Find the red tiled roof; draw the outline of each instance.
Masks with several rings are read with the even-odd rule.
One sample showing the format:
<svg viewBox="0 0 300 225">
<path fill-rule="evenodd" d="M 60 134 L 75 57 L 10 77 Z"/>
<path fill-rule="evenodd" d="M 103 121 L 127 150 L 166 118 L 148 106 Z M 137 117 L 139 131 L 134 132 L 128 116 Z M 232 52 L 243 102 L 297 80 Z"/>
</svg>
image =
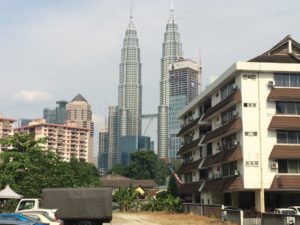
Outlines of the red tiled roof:
<svg viewBox="0 0 300 225">
<path fill-rule="evenodd" d="M 270 101 L 285 101 L 283 100 L 290 101 L 300 101 L 300 88 L 273 88 L 270 92 L 267 99 Z"/>
<path fill-rule="evenodd" d="M 205 116 L 204 114 L 203 120 L 204 120 L 209 117 L 215 113 L 220 110 L 224 111 L 234 105 L 241 101 L 241 94 L 239 90 L 232 93 L 223 100 L 218 103 L 206 111 Z"/>
<path fill-rule="evenodd" d="M 287 175 L 276 175 L 273 180 L 272 184 L 270 188 L 272 190 L 299 190 L 300 188 L 300 175 L 291 175 L 285 174 Z"/>
<path fill-rule="evenodd" d="M 225 178 L 219 179 L 207 180 L 203 187 L 201 191 L 222 192 L 229 191 L 236 191 L 243 190 L 244 188 L 243 181 L 241 176 L 234 176 L 232 177 Z"/>
<path fill-rule="evenodd" d="M 291 129 L 289 130 L 297 129 L 295 130 L 300 129 L 300 117 L 286 116 L 274 116 L 271 121 L 269 127 L 269 129 Z"/>
<path fill-rule="evenodd" d="M 183 174 L 183 173 L 197 169 L 199 165 L 202 161 L 204 159 L 198 159 L 198 160 L 187 163 L 182 164 L 178 171 L 178 174 Z"/>
<path fill-rule="evenodd" d="M 205 160 L 202 166 L 203 167 L 207 167 L 218 164 L 223 163 L 231 162 L 233 161 L 242 160 L 243 158 L 240 146 L 237 146 L 237 147 L 231 150 L 224 150 L 217 153 L 211 156 L 208 156 Z"/>
<path fill-rule="evenodd" d="M 191 142 L 182 146 L 177 153 L 177 155 L 181 155 L 189 151 L 198 146 L 198 144 L 200 140 L 200 138 L 199 138 L 195 140 L 194 140 Z"/>
<path fill-rule="evenodd" d="M 274 145 L 274 146 L 271 153 L 269 157 L 269 159 L 300 159 L 300 145 Z"/>
<path fill-rule="evenodd" d="M 204 138 L 203 143 L 208 143 L 212 141 L 214 139 L 220 136 L 226 136 L 239 131 L 242 130 L 242 123 L 240 118 L 237 118 L 219 127 L 214 130 L 213 130 L 206 134 L 206 135 Z"/>
<path fill-rule="evenodd" d="M 197 125 L 197 124 L 200 119 L 200 117 L 196 118 L 198 119 L 193 120 L 193 121 L 182 128 L 177 135 L 177 137 L 180 136 L 187 131 Z"/>
<path fill-rule="evenodd" d="M 200 187 L 203 182 L 202 181 L 198 181 L 196 182 L 187 183 L 181 184 L 179 185 L 178 190 L 179 194 L 191 194 L 195 192 L 199 192 L 198 191 Z"/>
</svg>

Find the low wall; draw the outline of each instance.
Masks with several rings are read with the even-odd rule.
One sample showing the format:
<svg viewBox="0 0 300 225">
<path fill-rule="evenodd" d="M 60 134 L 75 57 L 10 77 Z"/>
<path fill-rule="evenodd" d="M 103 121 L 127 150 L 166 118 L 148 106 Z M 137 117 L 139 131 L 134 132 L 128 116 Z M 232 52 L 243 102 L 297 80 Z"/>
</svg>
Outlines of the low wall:
<svg viewBox="0 0 300 225">
<path fill-rule="evenodd" d="M 221 205 L 206 205 L 191 203 L 183 203 L 183 212 L 186 213 L 192 213 L 200 215 L 209 217 L 213 216 L 217 218 L 221 218 L 222 210 Z"/>
</svg>

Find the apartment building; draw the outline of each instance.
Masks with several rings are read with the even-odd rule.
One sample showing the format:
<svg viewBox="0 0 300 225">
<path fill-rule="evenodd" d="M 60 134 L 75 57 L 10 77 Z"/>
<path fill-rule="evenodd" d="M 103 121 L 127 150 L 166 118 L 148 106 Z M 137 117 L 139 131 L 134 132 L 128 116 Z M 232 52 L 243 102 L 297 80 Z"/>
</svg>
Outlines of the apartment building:
<svg viewBox="0 0 300 225">
<path fill-rule="evenodd" d="M 253 208 L 261 212 L 268 211 L 276 207 L 283 207 L 300 204 L 300 50 L 300 45 L 288 35 L 270 50 L 246 62 L 236 62 L 178 114 L 183 126 L 178 135 L 182 141 L 182 145 L 178 153 L 182 159 L 182 164 L 179 170 L 183 183 L 179 188 L 179 192 L 185 200 L 207 204 L 224 204 L 246 209 Z"/>
<path fill-rule="evenodd" d="M 2 117 L 2 115 L 0 112 L 0 139 L 8 137 L 9 135 L 13 135 L 14 130 L 14 125 L 13 125 L 16 121 L 15 119 L 7 118 Z M 7 146 L 4 146 L 0 145 L 0 152 L 7 149 Z"/>
<path fill-rule="evenodd" d="M 63 125 L 57 124 L 48 124 L 45 119 L 36 119 L 29 123 L 29 125 L 15 129 L 16 132 L 26 132 L 35 134 L 35 139 L 46 138 L 46 142 L 44 146 L 46 150 L 52 151 L 58 154 L 63 160 L 68 161 L 72 158 L 82 159 L 88 162 L 88 145 L 89 129 L 79 127 L 74 124 L 67 124 Z"/>
</svg>

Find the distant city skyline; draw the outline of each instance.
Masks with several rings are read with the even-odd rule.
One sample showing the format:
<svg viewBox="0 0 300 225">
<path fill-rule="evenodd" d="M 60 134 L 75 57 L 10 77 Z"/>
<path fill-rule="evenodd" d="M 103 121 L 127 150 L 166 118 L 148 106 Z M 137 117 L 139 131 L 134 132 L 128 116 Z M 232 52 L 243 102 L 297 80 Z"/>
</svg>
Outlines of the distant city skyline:
<svg viewBox="0 0 300 225">
<path fill-rule="evenodd" d="M 104 124 L 108 105 L 117 105 L 117 99 L 121 42 L 128 19 L 130 8 L 130 1 L 99 1 L 95 0 L 83 1 L 66 1 L 50 0 L 38 1 L 2 0 L 0 4 L 0 53 L 0 70 L 2 87 L 0 91 L 0 112 L 7 117 L 31 119 L 41 117 L 43 108 L 47 107 L 51 108 L 55 106 L 54 102 L 59 99 L 71 100 L 77 93 L 82 93 L 92 106 L 96 133 Z M 221 0 L 216 3 L 208 0 L 200 1 L 194 0 L 184 1 L 174 0 L 174 8 L 177 22 L 180 26 L 181 40 L 184 47 L 184 56 L 199 61 L 200 54 L 203 67 L 203 84 L 202 89 L 236 61 L 241 60 L 248 60 L 262 51 L 271 47 L 270 43 L 276 44 L 278 40 L 289 34 L 296 39 L 300 39 L 300 31 L 294 28 L 294 24 L 300 17 L 298 10 L 300 3 L 289 0 L 283 2 L 278 0 L 272 1 L 265 0 L 241 1 L 235 0 L 229 1 Z M 133 2 L 133 13 L 139 33 L 140 47 L 143 53 L 141 59 L 143 76 L 142 80 L 143 90 L 143 113 L 156 113 L 159 102 L 159 91 L 161 46 L 166 23 L 169 17 L 170 1 L 152 1 L 141 0 Z"/>
</svg>

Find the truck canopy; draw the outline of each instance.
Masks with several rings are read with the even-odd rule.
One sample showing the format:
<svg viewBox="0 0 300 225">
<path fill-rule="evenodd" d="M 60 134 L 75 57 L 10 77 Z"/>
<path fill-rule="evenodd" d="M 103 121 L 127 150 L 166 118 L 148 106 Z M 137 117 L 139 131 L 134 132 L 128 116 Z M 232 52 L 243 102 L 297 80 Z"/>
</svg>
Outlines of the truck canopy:
<svg viewBox="0 0 300 225">
<path fill-rule="evenodd" d="M 62 219 L 80 219 L 84 218 L 95 219 L 112 219 L 112 192 L 111 188 L 49 188 L 42 190 L 41 206 L 44 208 L 55 208 L 59 210 L 56 213 L 57 216 Z"/>
</svg>

